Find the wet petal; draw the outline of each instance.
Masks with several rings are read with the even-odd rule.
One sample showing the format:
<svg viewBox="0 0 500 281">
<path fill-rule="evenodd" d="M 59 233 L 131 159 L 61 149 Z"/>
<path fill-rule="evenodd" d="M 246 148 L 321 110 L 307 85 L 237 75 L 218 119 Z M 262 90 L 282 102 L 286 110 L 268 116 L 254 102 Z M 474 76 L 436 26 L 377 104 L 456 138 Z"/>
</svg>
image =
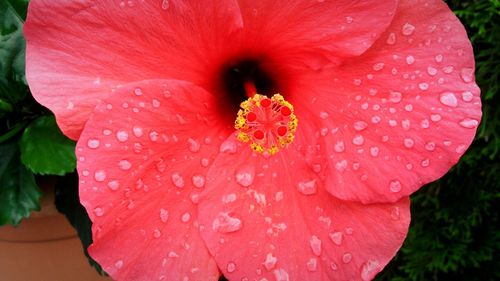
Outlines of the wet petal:
<svg viewBox="0 0 500 281">
<path fill-rule="evenodd" d="M 270 1 L 260 0 L 258 1 L 239 1 L 245 29 L 245 37 L 243 45 L 254 53 L 260 51 L 265 53 L 272 52 L 274 57 L 281 57 L 285 61 L 291 61 L 297 66 L 305 64 L 313 68 L 332 61 L 336 63 L 342 58 L 359 55 L 369 48 L 387 27 L 392 19 L 398 1 L 306 1 L 290 0 Z"/>
<path fill-rule="evenodd" d="M 125 86 L 98 106 L 86 125 L 77 146 L 78 168 L 80 180 L 80 199 L 93 222 L 93 243 L 89 249 L 90 253 L 115 280 L 181 280 L 186 277 L 192 280 L 217 280 L 219 273 L 198 232 L 197 206 L 199 194 L 205 187 L 207 168 L 219 150 L 219 136 L 229 134 L 213 117 L 213 98 L 204 90 L 191 84 L 174 80 L 151 80 Z"/>
<path fill-rule="evenodd" d="M 367 205 L 339 200 L 328 193 L 317 173 L 310 169 L 299 154 L 291 148 L 267 159 L 261 155 L 254 154 L 245 146 L 240 146 L 235 153 L 219 155 L 209 172 L 207 178 L 207 188 L 201 199 L 199 209 L 200 231 L 223 274 L 230 280 L 370 280 L 389 262 L 401 245 L 406 235 L 410 218 L 408 197 L 393 204 L 377 204 Z"/>
<path fill-rule="evenodd" d="M 99 100 L 103 99 L 119 85 L 142 80 L 163 77 L 185 80 L 201 84 L 206 83 L 214 68 L 220 63 L 220 48 L 230 49 L 229 43 L 242 27 L 242 22 L 237 3 L 230 1 L 113 1 L 67 1 L 63 3 L 37 0 L 32 0 L 30 4 L 24 32 L 27 40 L 27 79 L 34 97 L 42 104 L 55 112 L 59 126 L 70 138 L 77 139 L 84 124 Z"/>
<path fill-rule="evenodd" d="M 290 98 L 293 104 L 301 103 L 302 107 L 296 106 L 297 116 L 316 135 L 316 140 L 308 140 L 319 145 L 319 150 L 329 162 L 326 188 L 336 197 L 348 200 L 358 200 L 365 203 L 395 201 L 410 194 L 423 185 L 439 178 L 455 164 L 471 143 L 481 118 L 480 91 L 474 81 L 474 64 L 472 48 L 463 27 L 446 5 L 440 1 L 401 1 L 394 20 L 385 34 L 363 55 L 345 62 L 342 67 L 312 74 L 301 82 L 295 95 L 299 98 L 309 86 L 308 97 L 304 99 Z"/>
</svg>

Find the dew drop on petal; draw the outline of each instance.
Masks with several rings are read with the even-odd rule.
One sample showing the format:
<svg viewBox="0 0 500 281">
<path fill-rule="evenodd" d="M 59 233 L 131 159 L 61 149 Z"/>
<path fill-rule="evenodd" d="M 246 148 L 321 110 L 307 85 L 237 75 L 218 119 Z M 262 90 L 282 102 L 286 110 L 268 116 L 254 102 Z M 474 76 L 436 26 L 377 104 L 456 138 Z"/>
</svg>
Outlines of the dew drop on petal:
<svg viewBox="0 0 500 281">
<path fill-rule="evenodd" d="M 359 146 L 360 146 L 364 144 L 364 137 L 361 135 L 357 135 L 353 138 L 352 143 Z"/>
<path fill-rule="evenodd" d="M 431 66 L 428 66 L 427 71 L 428 74 L 432 76 L 435 76 L 437 73 L 437 69 Z"/>
<path fill-rule="evenodd" d="M 350 253 L 344 253 L 342 257 L 342 262 L 346 264 L 351 262 L 352 258 L 352 254 Z"/>
<path fill-rule="evenodd" d="M 163 10 L 168 10 L 170 5 L 169 2 L 169 0 L 162 0 L 161 7 Z"/>
<path fill-rule="evenodd" d="M 379 71 L 383 69 L 385 64 L 381 62 L 379 63 L 377 63 L 373 65 L 373 70 L 375 71 Z"/>
<path fill-rule="evenodd" d="M 87 146 L 92 149 L 95 149 L 99 147 L 100 143 L 101 142 L 97 139 L 89 139 L 87 143 Z"/>
<path fill-rule="evenodd" d="M 402 27 L 402 34 L 406 36 L 408 36 L 412 34 L 413 34 L 414 30 L 415 30 L 415 26 L 413 26 L 413 25 L 409 23 L 405 23 Z"/>
<path fill-rule="evenodd" d="M 463 81 L 467 83 L 469 83 L 473 81 L 474 77 L 474 70 L 471 68 L 463 68 L 460 73 L 460 75 Z"/>
<path fill-rule="evenodd" d="M 404 141 L 404 146 L 407 148 L 411 148 L 413 147 L 415 143 L 413 139 L 409 138 L 405 138 Z"/>
<path fill-rule="evenodd" d="M 132 165 L 131 164 L 128 160 L 122 160 L 120 161 L 119 161 L 118 165 L 120 169 L 125 171 L 130 169 Z"/>
<path fill-rule="evenodd" d="M 201 175 L 194 175 L 192 178 L 192 182 L 194 186 L 198 188 L 202 188 L 205 184 L 205 177 Z"/>
<path fill-rule="evenodd" d="M 219 150 L 221 153 L 225 153 L 232 154 L 236 153 L 237 149 L 237 147 L 236 143 L 232 140 L 227 140 L 222 143 L 221 144 Z"/>
<path fill-rule="evenodd" d="M 316 256 L 320 256 L 321 254 L 322 249 L 321 246 L 321 241 L 317 236 L 313 235 L 310 239 L 310 246 L 313 252 Z"/>
<path fill-rule="evenodd" d="M 181 217 L 181 221 L 185 223 L 186 223 L 190 220 L 191 216 L 187 211 L 186 213 L 184 213 Z"/>
<path fill-rule="evenodd" d="M 140 127 L 134 126 L 133 129 L 133 133 L 135 137 L 140 138 L 143 134 L 143 129 Z"/>
<path fill-rule="evenodd" d="M 334 150 L 339 153 L 344 151 L 345 149 L 345 145 L 343 141 L 337 141 L 335 145 L 334 146 Z"/>
<path fill-rule="evenodd" d="M 378 261 L 374 260 L 368 260 L 367 262 L 363 264 L 361 271 L 361 275 L 360 276 L 363 281 L 367 281 L 372 280 L 372 279 L 380 270 L 380 265 Z"/>
<path fill-rule="evenodd" d="M 232 262 L 231 262 L 229 263 L 228 263 L 226 268 L 228 273 L 231 273 L 235 271 L 236 269 L 236 264 Z"/>
<path fill-rule="evenodd" d="M 477 127 L 479 125 L 479 121 L 475 119 L 467 118 L 466 118 L 459 122 L 459 125 L 465 128 L 473 129 Z"/>
<path fill-rule="evenodd" d="M 284 269 L 280 268 L 279 269 L 275 269 L 273 272 L 274 276 L 276 281 L 289 281 L 289 276 L 287 272 Z"/>
<path fill-rule="evenodd" d="M 463 101 L 467 102 L 471 102 L 473 98 L 473 93 L 469 91 L 466 91 L 462 93 L 462 97 Z"/>
<path fill-rule="evenodd" d="M 317 269 L 317 259 L 315 258 L 311 258 L 307 261 L 306 266 L 308 271 L 316 271 Z"/>
<path fill-rule="evenodd" d="M 118 141 L 123 142 L 127 141 L 128 139 L 128 133 L 125 131 L 119 131 L 116 133 L 116 137 Z"/>
<path fill-rule="evenodd" d="M 396 34 L 391 32 L 388 36 L 387 40 L 386 38 L 386 43 L 389 45 L 394 45 L 396 41 Z"/>
<path fill-rule="evenodd" d="M 108 188 L 114 191 L 118 190 L 119 186 L 119 182 L 116 180 L 112 180 L 114 181 L 109 181 L 107 184 Z"/>
<path fill-rule="evenodd" d="M 267 270 L 270 270 L 274 268 L 277 262 L 277 257 L 273 256 L 272 253 L 268 253 L 266 256 L 266 258 L 263 264 Z"/>
<path fill-rule="evenodd" d="M 401 181 L 396 180 L 392 180 L 389 185 L 389 188 L 391 192 L 396 193 L 401 191 L 402 187 L 401 183 L 399 182 Z"/>
<path fill-rule="evenodd" d="M 238 231 L 242 227 L 242 223 L 240 219 L 231 216 L 227 213 L 222 212 L 217 215 L 217 216 L 212 223 L 212 229 L 214 230 L 222 233 L 226 233 Z"/>
<path fill-rule="evenodd" d="M 161 236 L 161 231 L 159 229 L 155 229 L 153 232 L 153 237 L 156 238 L 160 238 Z"/>
<path fill-rule="evenodd" d="M 424 82 L 423 83 L 419 83 L 419 85 L 418 85 L 420 90 L 424 90 L 422 91 L 428 90 L 429 86 L 429 84 Z"/>
<path fill-rule="evenodd" d="M 356 131 L 361 131 L 367 128 L 368 124 L 366 122 L 362 121 L 356 121 L 353 126 Z"/>
<path fill-rule="evenodd" d="M 95 209 L 94 207 L 94 214 L 98 217 L 100 217 L 104 215 L 104 210 L 101 208 L 100 207 L 96 207 Z"/>
<path fill-rule="evenodd" d="M 319 115 L 321 119 L 325 120 L 326 119 L 330 116 L 329 115 L 327 112 L 323 111 L 321 111 Z"/>
<path fill-rule="evenodd" d="M 332 242 L 337 245 L 341 245 L 342 244 L 343 236 L 342 232 L 340 232 L 336 231 L 338 232 L 333 232 L 329 234 L 329 236 Z"/>
<path fill-rule="evenodd" d="M 105 171 L 101 170 L 99 170 L 94 173 L 94 179 L 99 182 L 101 182 L 105 180 L 106 179 L 106 175 Z"/>
<path fill-rule="evenodd" d="M 316 179 L 312 179 L 314 180 L 302 181 L 297 184 L 297 190 L 301 193 L 305 195 L 311 195 L 316 193 L 317 191 L 316 183 Z"/>
<path fill-rule="evenodd" d="M 406 62 L 408 65 L 412 65 L 415 61 L 415 58 L 411 55 L 410 55 L 406 57 Z"/>
<path fill-rule="evenodd" d="M 179 188 L 183 188 L 185 186 L 185 182 L 183 177 L 178 173 L 173 173 L 171 177 L 171 179 L 174 185 L 175 186 Z"/>
<path fill-rule="evenodd" d="M 402 94 L 401 92 L 391 91 L 389 95 L 389 101 L 394 102 L 392 103 L 397 103 L 401 102 L 402 98 Z"/>
<path fill-rule="evenodd" d="M 162 208 L 161 210 L 160 208 L 160 220 L 164 223 L 168 222 L 169 214 L 168 210 Z"/>
<path fill-rule="evenodd" d="M 198 142 L 191 138 L 189 138 L 188 141 L 189 150 L 194 153 L 199 151 L 200 150 L 200 146 L 199 142 Z"/>
<path fill-rule="evenodd" d="M 123 267 L 124 263 L 122 260 L 119 260 L 115 262 L 115 266 L 117 269 L 121 269 Z"/>
<path fill-rule="evenodd" d="M 445 105 L 451 107 L 457 107 L 458 103 L 458 101 L 454 93 L 450 92 L 445 92 L 440 95 L 440 102 Z"/>
<path fill-rule="evenodd" d="M 235 175 L 235 179 L 237 183 L 244 187 L 247 187 L 253 184 L 255 174 L 255 170 L 254 166 L 246 165 L 241 167 L 236 171 Z"/>
</svg>

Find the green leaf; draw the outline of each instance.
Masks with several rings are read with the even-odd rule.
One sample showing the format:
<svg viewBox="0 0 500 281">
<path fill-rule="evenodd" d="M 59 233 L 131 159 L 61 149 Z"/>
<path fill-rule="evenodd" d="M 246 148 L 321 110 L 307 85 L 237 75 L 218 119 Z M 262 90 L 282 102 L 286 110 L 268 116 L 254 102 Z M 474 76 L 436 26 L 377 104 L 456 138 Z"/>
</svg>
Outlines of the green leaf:
<svg viewBox="0 0 500 281">
<path fill-rule="evenodd" d="M 38 174 L 64 175 L 65 173 L 72 172 L 76 168 L 75 143 L 62 134 L 57 125 L 53 116 L 43 116 L 34 120 L 25 130 L 21 138 L 20 144 L 21 152 L 21 160 L 29 169 Z"/>
<path fill-rule="evenodd" d="M 36 184 L 33 174 L 22 165 L 19 159 L 19 152 L 17 144 L 14 142 L 4 144 L 0 145 L 0 225 L 9 224 L 17 225 L 22 219 L 29 217 L 31 210 L 40 210 L 39 201 L 41 193 Z"/>
<path fill-rule="evenodd" d="M 55 204 L 57 209 L 60 213 L 64 214 L 70 223 L 76 230 L 82 243 L 83 250 L 88 259 L 90 264 L 94 267 L 99 274 L 106 275 L 105 273 L 99 264 L 89 256 L 87 249 L 90 244 L 92 244 L 92 233 L 91 229 L 92 223 L 84 208 L 79 202 L 78 187 L 78 177 L 76 173 L 70 173 L 58 180 L 55 186 Z"/>
<path fill-rule="evenodd" d="M 21 100 L 27 95 L 25 73 L 25 41 L 22 30 L 24 16 L 27 2 L 26 1 L 0 0 L 0 97 L 16 102 Z"/>
</svg>

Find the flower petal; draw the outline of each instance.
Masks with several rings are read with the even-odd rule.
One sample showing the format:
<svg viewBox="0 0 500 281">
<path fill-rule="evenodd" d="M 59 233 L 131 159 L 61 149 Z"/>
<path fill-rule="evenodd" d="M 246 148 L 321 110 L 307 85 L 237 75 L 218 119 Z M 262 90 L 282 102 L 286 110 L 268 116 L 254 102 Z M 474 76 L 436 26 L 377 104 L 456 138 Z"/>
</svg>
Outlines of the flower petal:
<svg viewBox="0 0 500 281">
<path fill-rule="evenodd" d="M 199 209 L 200 231 L 224 276 L 232 280 L 370 280 L 389 262 L 401 245 L 406 235 L 410 219 L 409 200 L 405 198 L 394 204 L 379 204 L 367 205 L 339 200 L 329 194 L 317 174 L 309 168 L 298 153 L 292 147 L 268 159 L 260 155 L 255 155 L 244 145 L 237 151 L 220 155 L 214 162 L 207 175 L 207 188 L 200 201 Z"/>
<path fill-rule="evenodd" d="M 348 0 L 326 1 L 312 1 L 288 0 L 270 1 L 264 0 L 246 1 L 239 1 L 245 29 L 244 46 L 252 51 L 261 50 L 265 53 L 273 52 L 273 57 L 284 57 L 283 61 L 292 61 L 296 64 L 306 63 L 313 68 L 332 60 L 336 62 L 342 58 L 360 55 L 369 48 L 387 27 L 392 19 L 397 5 L 397 0 L 383 1 L 356 1 Z"/>
<path fill-rule="evenodd" d="M 27 41 L 27 79 L 34 97 L 42 104 L 55 112 L 58 122 L 64 133 L 73 139 L 77 139 L 84 124 L 98 101 L 105 98 L 117 85 L 148 79 L 168 78 L 191 81 L 201 85 L 208 79 L 215 66 L 219 64 L 220 49 L 229 48 L 227 42 L 242 29 L 241 17 L 237 3 L 233 1 L 113 1 L 71 1 L 59 2 L 34 0 L 30 2 L 28 15 L 24 30 Z"/>
<path fill-rule="evenodd" d="M 472 48 L 462 25 L 442 1 L 401 1 L 393 23 L 379 41 L 363 55 L 345 62 L 341 67 L 321 73 L 310 74 L 297 89 L 296 97 L 289 100 L 296 105 L 298 119 L 302 118 L 302 123 L 315 128 L 323 154 L 328 156 L 330 170 L 326 186 L 335 197 L 347 200 L 358 200 L 364 203 L 395 201 L 412 193 L 425 184 L 441 177 L 456 163 L 472 141 L 481 118 L 480 91 L 474 81 L 474 64 Z M 315 98 L 299 99 L 309 85 L 308 96 Z"/>
<path fill-rule="evenodd" d="M 80 180 L 80 199 L 93 222 L 93 244 L 88 251 L 114 279 L 125 280 L 181 280 L 186 276 L 192 280 L 217 280 L 219 273 L 199 234 L 197 219 L 197 204 L 199 194 L 205 186 L 207 167 L 219 150 L 219 136 L 230 134 L 217 121 L 213 114 L 214 99 L 204 90 L 191 84 L 174 80 L 153 80 L 127 85 L 98 105 L 85 127 L 77 145 L 78 168 Z"/>
</svg>

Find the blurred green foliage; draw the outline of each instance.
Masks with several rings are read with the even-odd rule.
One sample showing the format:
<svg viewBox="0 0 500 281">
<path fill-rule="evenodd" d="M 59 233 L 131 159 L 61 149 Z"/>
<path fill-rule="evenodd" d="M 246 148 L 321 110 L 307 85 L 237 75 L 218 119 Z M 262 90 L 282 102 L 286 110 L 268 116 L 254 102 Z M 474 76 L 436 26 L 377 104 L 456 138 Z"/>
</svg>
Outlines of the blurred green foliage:
<svg viewBox="0 0 500 281">
<path fill-rule="evenodd" d="M 482 91 L 483 111 L 483 118 L 474 143 L 458 165 L 440 180 L 428 185 L 412 196 L 412 222 L 406 242 L 397 256 L 375 280 L 403 280 L 427 281 L 438 280 L 458 280 L 477 281 L 500 280 L 500 270 L 497 265 L 500 258 L 500 215 L 499 211 L 500 201 L 500 163 L 499 159 L 500 139 L 500 101 L 500 0 L 472 0 L 466 1 L 452 0 L 446 2 L 466 27 L 474 48 L 476 60 L 476 80 Z"/>
</svg>

